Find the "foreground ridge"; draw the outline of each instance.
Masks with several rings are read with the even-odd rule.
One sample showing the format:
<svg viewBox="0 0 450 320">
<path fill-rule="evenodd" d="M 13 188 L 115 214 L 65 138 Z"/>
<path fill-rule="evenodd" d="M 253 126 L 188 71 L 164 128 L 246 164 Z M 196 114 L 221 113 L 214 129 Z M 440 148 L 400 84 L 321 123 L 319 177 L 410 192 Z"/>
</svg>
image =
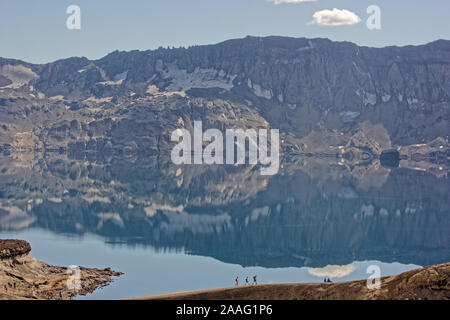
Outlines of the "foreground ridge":
<svg viewBox="0 0 450 320">
<path fill-rule="evenodd" d="M 137 300 L 441 300 L 450 298 L 450 263 L 430 266 L 391 276 L 381 278 L 381 290 L 369 290 L 366 285 L 366 280 L 362 280 L 333 283 L 303 283 L 281 284 L 265 284 L 253 286 L 242 286 L 183 292 L 135 298 Z"/>
</svg>

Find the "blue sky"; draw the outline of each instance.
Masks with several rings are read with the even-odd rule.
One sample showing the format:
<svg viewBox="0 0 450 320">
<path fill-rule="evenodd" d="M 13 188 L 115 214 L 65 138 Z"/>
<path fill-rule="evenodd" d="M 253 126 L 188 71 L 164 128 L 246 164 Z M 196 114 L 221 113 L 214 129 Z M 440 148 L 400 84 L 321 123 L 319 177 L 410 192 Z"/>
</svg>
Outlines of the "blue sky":
<svg viewBox="0 0 450 320">
<path fill-rule="evenodd" d="M 241 38 L 248 35 L 259 36 L 275 35 L 312 38 L 319 37 L 342 41 L 349 41 L 362 45 L 377 47 L 391 45 L 422 44 L 439 39 L 450 39 L 450 0 L 319 0 L 308 2 L 275 4 L 273 0 L 72 0 L 42 0 L 38 1 L 20 0 L 9 1 L 0 0 L 0 56 L 19 59 L 36 63 L 42 63 L 73 56 L 85 56 L 91 59 L 97 59 L 114 50 L 154 49 L 160 46 L 184 46 L 215 43 L 234 38 Z M 330 9 L 345 9 L 358 16 L 361 21 L 353 25 L 327 26 L 312 23 L 314 13 Z M 66 28 L 67 7 L 74 4 L 81 8 L 81 30 L 70 30 Z M 369 30 L 366 26 L 366 21 L 369 16 L 366 12 L 368 5 L 378 5 L 381 10 L 381 30 Z"/>
</svg>

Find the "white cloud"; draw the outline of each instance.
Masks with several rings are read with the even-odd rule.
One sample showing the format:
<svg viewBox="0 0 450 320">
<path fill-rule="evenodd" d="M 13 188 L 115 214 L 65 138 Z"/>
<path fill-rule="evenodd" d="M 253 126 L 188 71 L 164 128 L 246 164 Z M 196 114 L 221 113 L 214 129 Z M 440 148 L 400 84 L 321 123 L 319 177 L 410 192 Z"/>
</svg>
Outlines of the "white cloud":
<svg viewBox="0 0 450 320">
<path fill-rule="evenodd" d="M 318 0 L 269 0 L 269 1 L 274 3 L 276 5 L 287 3 L 296 3 L 309 2 L 313 2 Z"/>
<path fill-rule="evenodd" d="M 327 265 L 326 267 L 320 268 L 308 268 L 308 273 L 315 276 L 320 277 L 341 278 L 342 278 L 352 273 L 355 269 L 355 267 L 351 264 L 347 265 L 340 266 L 338 265 Z"/>
<path fill-rule="evenodd" d="M 359 23 L 361 20 L 358 15 L 348 10 L 344 9 L 339 9 L 335 8 L 332 10 L 324 10 L 318 11 L 313 14 L 313 19 L 312 23 L 315 24 L 327 26 L 353 25 Z M 281 0 L 276 0 L 279 1 Z"/>
</svg>

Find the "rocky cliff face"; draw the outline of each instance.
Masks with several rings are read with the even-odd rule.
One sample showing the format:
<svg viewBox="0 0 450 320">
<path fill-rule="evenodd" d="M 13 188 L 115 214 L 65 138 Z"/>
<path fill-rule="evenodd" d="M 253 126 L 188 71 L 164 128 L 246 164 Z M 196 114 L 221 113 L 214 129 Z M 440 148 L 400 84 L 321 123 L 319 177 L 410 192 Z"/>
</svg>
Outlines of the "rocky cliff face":
<svg viewBox="0 0 450 320">
<path fill-rule="evenodd" d="M 52 266 L 39 261 L 30 255 L 31 247 L 28 242 L 21 240 L 0 240 L 0 300 L 33 299 L 51 299 L 55 300 L 68 299 L 72 299 L 78 295 L 85 295 L 92 292 L 97 288 L 106 285 L 111 282 L 113 276 L 120 276 L 122 273 L 114 271 L 109 268 L 102 269 L 88 268 L 80 267 L 79 282 L 78 288 L 68 286 L 69 275 L 72 274 L 68 268 L 62 267 Z"/>
<path fill-rule="evenodd" d="M 23 240 L 13 240 L 9 239 L 11 240 L 1 240 L 0 243 L 0 259 L 11 258 L 17 256 L 23 255 L 28 253 L 31 251 L 31 247 L 29 243 Z"/>
<path fill-rule="evenodd" d="M 0 59 L 0 90 L 3 121 L 14 119 L 0 134 L 10 138 L 18 132 L 35 131 L 36 127 L 29 123 L 47 125 L 50 134 L 61 140 L 66 138 L 65 134 L 84 139 L 83 134 L 105 133 L 115 122 L 128 117 L 127 110 L 132 105 L 162 105 L 155 98 L 185 97 L 177 103 L 184 105 L 182 112 L 190 112 L 191 99 L 195 97 L 206 99 L 213 104 L 219 99 L 240 109 L 244 106 L 253 110 L 273 127 L 280 128 L 282 132 L 298 138 L 306 136 L 313 130 L 324 128 L 340 131 L 356 130 L 361 122 L 368 120 L 385 128 L 394 145 L 428 142 L 440 136 L 445 138 L 449 135 L 448 128 L 450 81 L 450 41 L 441 40 L 421 46 L 375 48 L 359 47 L 351 43 L 317 39 L 272 37 L 262 38 L 248 37 L 214 45 L 175 49 L 160 49 L 151 51 L 114 52 L 101 59 L 93 61 L 83 58 L 70 58 L 42 65 L 35 65 L 11 59 Z M 48 141 L 29 136 L 16 143 L 22 146 Z M 150 122 L 156 114 L 145 112 L 138 119 Z M 206 112 L 231 114 L 214 108 Z M 242 117 L 243 122 L 248 122 L 251 117 Z M 66 118 L 66 123 L 53 122 Z"/>
</svg>

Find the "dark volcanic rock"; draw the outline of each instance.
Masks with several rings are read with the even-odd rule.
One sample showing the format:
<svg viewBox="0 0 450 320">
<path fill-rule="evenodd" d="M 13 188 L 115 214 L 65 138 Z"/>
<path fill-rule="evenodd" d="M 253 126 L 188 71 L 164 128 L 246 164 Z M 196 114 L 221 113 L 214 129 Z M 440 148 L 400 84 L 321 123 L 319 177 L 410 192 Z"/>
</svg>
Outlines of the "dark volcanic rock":
<svg viewBox="0 0 450 320">
<path fill-rule="evenodd" d="M 16 240 L 9 239 L 5 240 L 0 240 L 0 259 L 13 257 L 15 256 L 29 253 L 31 251 L 31 247 L 29 243 L 27 241 L 21 240 Z"/>
<path fill-rule="evenodd" d="M 383 166 L 392 167 L 398 167 L 400 162 L 400 152 L 395 149 L 389 149 L 391 150 L 386 150 L 381 153 L 380 157 L 380 161 Z"/>
</svg>

